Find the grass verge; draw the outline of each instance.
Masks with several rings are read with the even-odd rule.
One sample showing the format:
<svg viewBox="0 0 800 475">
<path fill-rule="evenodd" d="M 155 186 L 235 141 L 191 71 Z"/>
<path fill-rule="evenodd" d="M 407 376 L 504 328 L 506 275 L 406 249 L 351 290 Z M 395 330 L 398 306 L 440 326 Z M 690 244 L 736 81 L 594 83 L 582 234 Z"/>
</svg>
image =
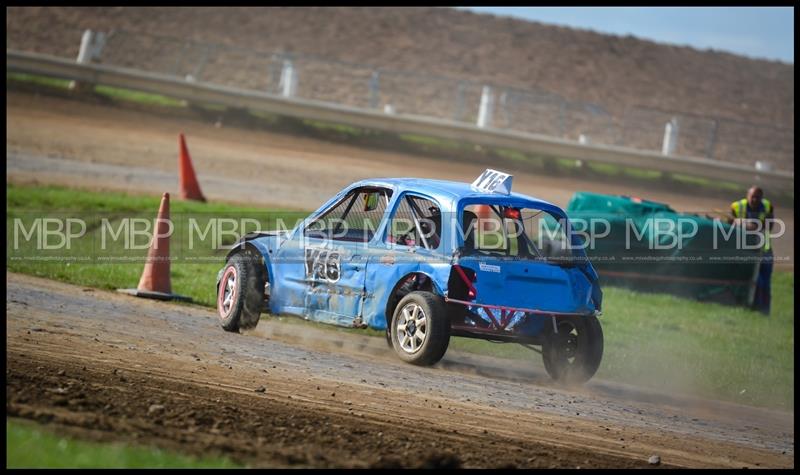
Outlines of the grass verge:
<svg viewBox="0 0 800 475">
<path fill-rule="evenodd" d="M 769 318 L 747 309 L 694 301 L 667 295 L 639 293 L 620 288 L 604 287 L 604 315 L 601 320 L 605 337 L 605 353 L 598 377 L 674 393 L 684 393 L 748 404 L 789 409 L 794 409 L 794 274 L 777 271 L 773 277 L 773 312 Z M 101 193 L 53 187 L 7 185 L 7 237 L 11 256 L 14 228 L 12 220 L 64 216 L 65 209 L 101 214 L 114 223 L 124 216 L 136 215 L 153 220 L 160 198 L 128 196 L 120 193 Z M 62 260 L 7 261 L 7 269 L 76 284 L 107 289 L 135 287 L 142 271 L 142 263 L 97 264 Z M 225 256 L 222 250 L 208 260 L 197 262 L 178 261 L 172 264 L 172 284 L 174 292 L 192 297 L 200 305 L 214 306 L 216 276 Z M 280 219 L 292 224 L 306 214 L 226 205 L 175 201 L 172 205 L 172 216 L 182 214 L 200 217 L 198 230 L 206 230 L 205 224 L 210 216 L 234 218 L 245 216 L 255 219 L 267 230 Z M 495 344 L 480 340 L 454 338 L 450 348 L 481 354 L 529 360 L 532 365 L 542 366 L 538 355 L 517 345 Z M 70 252 L 75 255 L 97 251 L 98 239 L 96 228 L 77 241 Z M 187 252 L 188 230 L 179 221 L 171 244 L 173 252 Z M 22 240 L 22 253 L 45 256 L 46 252 L 33 249 L 36 243 Z M 146 240 L 141 250 L 134 252 L 141 259 L 147 252 Z M 366 334 L 382 337 L 382 331 L 363 330 Z"/>
<path fill-rule="evenodd" d="M 94 87 L 95 94 L 114 100 L 133 102 L 144 104 L 168 107 L 186 107 L 186 101 L 176 99 L 158 94 L 148 93 L 126 89 L 107 86 L 99 85 Z"/>
<path fill-rule="evenodd" d="M 240 466 L 226 458 L 186 456 L 152 447 L 135 446 L 119 443 L 105 443 L 84 441 L 58 435 L 37 424 L 28 421 L 7 419 L 6 438 L 7 468 L 234 468 Z"/>
<path fill-rule="evenodd" d="M 58 187 L 37 187 L 7 185 L 7 241 L 9 245 L 8 270 L 109 290 L 136 287 L 150 242 L 144 232 L 151 227 L 160 203 L 160 197 L 126 195 L 121 193 L 104 193 L 81 191 Z M 176 225 L 170 243 L 171 257 L 182 258 L 171 265 L 173 292 L 193 298 L 196 303 L 208 306 L 216 305 L 214 291 L 217 273 L 223 262 L 227 251 L 221 247 L 235 243 L 234 229 L 254 230 L 256 221 L 262 229 L 272 229 L 280 222 L 289 227 L 308 214 L 289 211 L 268 211 L 250 207 L 172 200 L 170 204 L 170 216 Z M 82 218 L 86 223 L 86 235 L 70 244 L 70 249 L 44 249 L 45 246 L 57 247 L 61 242 L 57 236 L 42 242 L 24 239 L 38 224 L 54 232 L 57 225 L 43 220 L 49 218 L 71 218 Z M 116 257 L 113 261 L 80 262 L 86 256 Z M 129 227 L 121 226 L 122 218 L 138 219 Z M 208 227 L 213 218 L 224 218 L 219 227 Z M 18 246 L 19 251 L 12 254 L 10 246 Z M 205 251 L 209 246 L 220 249 L 213 252 Z M 76 233 L 81 230 L 76 226 L 71 232 Z M 126 251 L 125 246 L 139 248 Z"/>
</svg>

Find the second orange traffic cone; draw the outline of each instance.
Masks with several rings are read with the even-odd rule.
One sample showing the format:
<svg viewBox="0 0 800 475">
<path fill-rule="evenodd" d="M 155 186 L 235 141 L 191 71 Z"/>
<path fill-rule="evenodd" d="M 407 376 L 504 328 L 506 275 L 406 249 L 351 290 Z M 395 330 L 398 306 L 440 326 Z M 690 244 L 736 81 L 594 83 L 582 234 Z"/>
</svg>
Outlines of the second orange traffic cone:
<svg viewBox="0 0 800 475">
<path fill-rule="evenodd" d="M 169 193 L 164 193 L 162 198 L 157 217 L 155 232 L 148 251 L 144 269 L 136 289 L 118 289 L 118 291 L 140 297 L 151 298 L 163 300 L 191 300 L 190 298 L 178 295 L 172 293 L 171 288 L 169 238 L 171 234 L 169 215 Z"/>
<path fill-rule="evenodd" d="M 205 202 L 206 200 L 201 191 L 190 157 L 183 133 L 179 133 L 179 177 L 180 195 L 182 199 L 195 200 Z"/>
</svg>

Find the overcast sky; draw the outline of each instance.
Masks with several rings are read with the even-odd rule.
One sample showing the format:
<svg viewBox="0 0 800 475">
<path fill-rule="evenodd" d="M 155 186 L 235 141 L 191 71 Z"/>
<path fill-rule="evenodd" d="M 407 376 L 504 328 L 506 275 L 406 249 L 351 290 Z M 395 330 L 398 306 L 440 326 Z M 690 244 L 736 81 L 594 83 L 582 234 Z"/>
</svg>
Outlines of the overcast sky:
<svg viewBox="0 0 800 475">
<path fill-rule="evenodd" d="M 523 19 L 584 29 L 624 36 L 628 34 L 644 39 L 665 43 L 690 46 L 703 50 L 711 48 L 757 58 L 776 60 L 794 64 L 794 7 L 462 7 L 476 12 L 517 17 Z"/>
</svg>

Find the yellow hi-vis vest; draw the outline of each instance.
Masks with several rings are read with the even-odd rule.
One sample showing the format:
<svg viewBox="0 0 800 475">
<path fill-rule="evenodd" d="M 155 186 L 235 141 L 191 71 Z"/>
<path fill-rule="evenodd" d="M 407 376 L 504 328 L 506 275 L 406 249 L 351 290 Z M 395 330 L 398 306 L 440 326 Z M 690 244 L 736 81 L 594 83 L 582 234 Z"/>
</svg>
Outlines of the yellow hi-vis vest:
<svg viewBox="0 0 800 475">
<path fill-rule="evenodd" d="M 758 214 L 758 218 L 764 226 L 765 236 L 765 243 L 763 249 L 765 251 L 770 251 L 770 236 L 768 227 L 766 221 L 765 222 L 767 216 L 772 213 L 772 206 L 770 201 L 766 199 L 762 199 L 763 206 L 763 210 Z M 747 206 L 747 198 L 732 202 L 731 207 L 734 218 L 746 218 Z"/>
</svg>

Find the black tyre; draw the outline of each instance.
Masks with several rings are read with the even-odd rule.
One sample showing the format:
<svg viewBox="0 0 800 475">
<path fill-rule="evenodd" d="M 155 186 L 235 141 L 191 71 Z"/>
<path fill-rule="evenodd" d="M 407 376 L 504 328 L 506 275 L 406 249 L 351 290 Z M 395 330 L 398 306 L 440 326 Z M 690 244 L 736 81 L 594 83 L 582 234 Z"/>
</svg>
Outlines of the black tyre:
<svg viewBox="0 0 800 475">
<path fill-rule="evenodd" d="M 558 332 L 554 332 L 551 321 L 546 323 L 547 332 L 542 349 L 542 353 L 544 365 L 551 378 L 559 382 L 570 384 L 581 384 L 589 380 L 598 370 L 603 354 L 603 336 L 602 329 L 598 320 L 595 316 L 583 317 L 556 317 Z"/>
<path fill-rule="evenodd" d="M 442 298 L 430 292 L 422 291 L 414 291 L 402 298 L 396 308 L 391 323 L 390 331 L 392 344 L 395 351 L 402 360 L 415 365 L 427 366 L 435 364 L 443 357 L 449 344 L 450 328 L 450 322 L 445 303 Z"/>
<path fill-rule="evenodd" d="M 249 251 L 234 254 L 228 261 L 222 271 L 222 276 L 218 285 L 218 297 L 217 301 L 218 315 L 222 328 L 227 331 L 235 332 L 241 329 L 254 328 L 258 323 L 263 306 L 266 278 L 261 257 Z"/>
<path fill-rule="evenodd" d="M 393 345 L 391 333 L 391 324 L 390 322 L 387 326 L 385 333 L 385 336 L 388 346 L 393 349 Z"/>
</svg>

